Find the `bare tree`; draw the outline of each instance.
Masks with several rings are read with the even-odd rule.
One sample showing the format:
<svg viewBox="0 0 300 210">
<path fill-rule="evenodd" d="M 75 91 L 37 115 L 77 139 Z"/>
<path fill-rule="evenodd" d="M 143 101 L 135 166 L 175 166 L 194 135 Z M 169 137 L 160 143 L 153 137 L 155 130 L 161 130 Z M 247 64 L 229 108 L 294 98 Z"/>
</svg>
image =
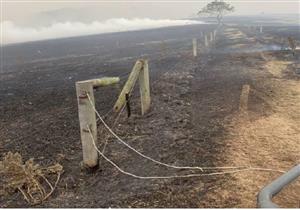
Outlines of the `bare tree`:
<svg viewBox="0 0 300 210">
<path fill-rule="evenodd" d="M 198 12 L 198 15 L 204 15 L 215 16 L 217 20 L 218 24 L 221 24 L 224 16 L 225 15 L 234 11 L 234 7 L 231 5 L 227 3 L 222 0 L 216 0 L 210 3 L 209 3 Z"/>
</svg>

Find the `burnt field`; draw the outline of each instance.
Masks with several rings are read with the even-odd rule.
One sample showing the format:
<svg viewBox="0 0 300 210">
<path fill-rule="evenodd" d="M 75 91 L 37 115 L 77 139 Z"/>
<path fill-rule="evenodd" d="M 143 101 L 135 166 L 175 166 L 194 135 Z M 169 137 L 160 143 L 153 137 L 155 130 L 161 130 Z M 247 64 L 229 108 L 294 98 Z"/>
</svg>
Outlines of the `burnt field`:
<svg viewBox="0 0 300 210">
<path fill-rule="evenodd" d="M 202 33 L 207 33 L 215 29 L 216 25 L 193 25 L 177 27 L 45 41 L 6 46 L 3 49 L 3 60 L 0 78 L 0 152 L 1 158 L 8 152 L 19 152 L 25 160 L 32 158 L 41 165 L 47 165 L 58 162 L 63 166 L 64 172 L 53 194 L 37 207 L 252 207 L 256 207 L 256 196 L 260 189 L 281 174 L 278 170 L 287 170 L 299 162 L 300 146 L 300 120 L 299 49 L 293 57 L 288 50 L 281 50 L 281 46 L 287 46 L 287 36 L 299 37 L 299 26 L 266 26 L 262 33 L 244 26 L 226 26 L 218 32 L 217 39 L 205 48 Z M 138 88 L 131 97 L 132 115 L 129 119 L 124 111 L 113 129 L 125 141 L 142 153 L 162 162 L 183 166 L 250 166 L 260 168 L 271 168 L 275 171 L 247 171 L 238 173 L 188 178 L 143 180 L 130 177 L 122 174 L 101 158 L 99 169 L 89 172 L 81 169 L 82 154 L 75 87 L 76 81 L 107 76 L 120 76 L 122 84 L 95 90 L 96 106 L 101 115 L 105 115 L 108 123 L 111 127 L 118 114 L 109 113 L 117 98 L 135 62 L 138 58 L 145 58 L 149 60 L 151 94 L 151 111 L 145 116 L 140 116 L 140 106 Z M 181 175 L 200 172 L 171 169 L 157 165 L 139 156 L 116 141 L 99 122 L 99 148 L 103 148 L 104 139 L 108 140 L 105 154 L 125 170 L 141 176 L 160 176 Z M 299 179 L 276 197 L 275 202 L 284 207 L 299 207 Z M 30 206 L 23 198 L 21 192 L 0 197 L 0 207 L 26 207 Z M 246 113 L 239 110 L 242 87 L 247 84 L 250 88 Z M 192 38 L 198 38 L 199 54 L 196 58 L 192 57 Z"/>
</svg>

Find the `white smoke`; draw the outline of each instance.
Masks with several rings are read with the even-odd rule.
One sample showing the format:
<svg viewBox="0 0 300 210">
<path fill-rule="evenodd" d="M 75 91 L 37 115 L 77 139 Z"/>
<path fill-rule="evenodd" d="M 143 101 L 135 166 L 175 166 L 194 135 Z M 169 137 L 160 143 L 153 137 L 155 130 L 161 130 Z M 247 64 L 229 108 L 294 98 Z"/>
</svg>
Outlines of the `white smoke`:
<svg viewBox="0 0 300 210">
<path fill-rule="evenodd" d="M 131 19 L 119 18 L 117 19 L 109 19 L 103 22 L 95 21 L 90 23 L 74 22 L 55 23 L 47 27 L 32 28 L 30 27 L 22 27 L 16 26 L 13 22 L 7 21 L 1 22 L 1 44 L 7 44 L 41 40 L 68 37 L 97 34 L 126 31 L 147 29 L 154 28 L 164 27 L 169 26 L 174 26 L 196 24 L 204 24 L 200 21 L 186 20 L 179 20 L 163 19 L 157 20 L 145 18 L 146 19 Z"/>
</svg>

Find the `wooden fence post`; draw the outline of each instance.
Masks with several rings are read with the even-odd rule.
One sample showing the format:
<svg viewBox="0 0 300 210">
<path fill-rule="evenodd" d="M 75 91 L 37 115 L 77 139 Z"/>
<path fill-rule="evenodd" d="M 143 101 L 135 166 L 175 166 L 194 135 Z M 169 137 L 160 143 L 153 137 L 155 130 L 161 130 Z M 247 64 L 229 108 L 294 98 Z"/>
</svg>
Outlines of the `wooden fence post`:
<svg viewBox="0 0 300 210">
<path fill-rule="evenodd" d="M 192 41 L 193 47 L 193 56 L 196 57 L 197 55 L 197 39 L 195 38 L 194 37 Z"/>
<path fill-rule="evenodd" d="M 87 127 L 88 126 L 92 133 L 94 140 L 97 145 L 97 136 L 96 115 L 92 105 L 95 105 L 94 101 L 93 86 L 93 81 L 83 81 L 81 82 L 76 82 L 76 89 L 78 104 L 78 108 L 80 128 L 81 139 L 83 152 L 83 162 L 86 167 L 92 168 L 98 165 L 98 153 L 94 147 L 93 140 L 89 131 Z M 92 102 L 91 104 L 87 95 L 88 94 Z"/>
<path fill-rule="evenodd" d="M 93 87 L 98 87 L 105 86 L 117 83 L 121 80 L 117 77 L 105 77 L 105 78 L 89 80 L 76 82 L 76 92 L 78 104 L 78 109 L 80 128 L 81 141 L 82 145 L 83 153 L 83 163 L 85 167 L 92 168 L 98 166 L 98 153 L 95 147 L 93 140 L 97 146 L 97 129 L 95 107 L 94 95 L 93 91 Z M 90 133 L 91 130 L 91 135 Z"/>
<path fill-rule="evenodd" d="M 114 110 L 115 112 L 119 112 L 125 104 L 126 100 L 126 94 L 130 93 L 130 92 L 133 88 L 135 84 L 137 79 L 139 78 L 140 91 L 141 101 L 141 112 L 143 116 L 149 109 L 150 107 L 151 98 L 150 100 L 150 93 L 149 74 L 148 61 L 146 60 L 138 60 L 135 64 L 130 74 L 128 79 L 123 88 L 119 96 L 117 101 L 114 106 Z"/>
<path fill-rule="evenodd" d="M 139 77 L 140 92 L 141 98 L 141 111 L 142 115 L 143 115 L 149 111 L 150 107 L 151 100 L 150 95 L 150 89 L 149 76 L 149 72 L 148 61 L 146 60 L 143 61 L 143 66 L 140 72 Z"/>
<path fill-rule="evenodd" d="M 244 112 L 247 111 L 248 107 L 248 101 L 250 89 L 250 85 L 246 84 L 247 85 L 243 85 L 241 93 L 240 98 L 239 110 Z"/>
<path fill-rule="evenodd" d="M 126 94 L 130 92 L 134 85 L 135 85 L 136 81 L 138 78 L 140 71 L 141 70 L 143 66 L 143 62 L 140 60 L 138 60 L 135 64 L 129 76 L 127 81 L 124 86 L 118 98 L 116 104 L 115 102 L 114 108 L 113 108 L 115 112 L 119 112 L 125 104 L 126 100 Z"/>
<path fill-rule="evenodd" d="M 297 45 L 294 39 L 290 36 L 289 35 L 288 40 L 289 46 L 292 52 L 293 56 L 295 56 Z"/>
</svg>

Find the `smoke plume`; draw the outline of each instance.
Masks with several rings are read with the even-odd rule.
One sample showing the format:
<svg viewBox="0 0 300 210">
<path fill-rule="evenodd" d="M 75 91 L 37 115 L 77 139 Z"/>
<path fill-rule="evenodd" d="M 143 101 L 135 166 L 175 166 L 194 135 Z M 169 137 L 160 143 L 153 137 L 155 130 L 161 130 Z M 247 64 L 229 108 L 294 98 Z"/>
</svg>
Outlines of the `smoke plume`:
<svg viewBox="0 0 300 210">
<path fill-rule="evenodd" d="M 55 23 L 49 26 L 45 27 L 34 28 L 30 27 L 20 27 L 16 25 L 12 22 L 8 21 L 1 22 L 1 44 L 7 44 L 40 40 L 53 39 L 67 37 L 71 37 L 96 34 L 136 30 L 155 28 L 170 26 L 174 26 L 196 24 L 204 24 L 200 21 L 186 20 L 180 20 L 162 19 L 158 20 L 150 19 L 131 19 L 119 18 L 117 19 L 109 19 L 102 22 L 96 21 L 89 23 L 75 22 L 71 22 Z"/>
</svg>

